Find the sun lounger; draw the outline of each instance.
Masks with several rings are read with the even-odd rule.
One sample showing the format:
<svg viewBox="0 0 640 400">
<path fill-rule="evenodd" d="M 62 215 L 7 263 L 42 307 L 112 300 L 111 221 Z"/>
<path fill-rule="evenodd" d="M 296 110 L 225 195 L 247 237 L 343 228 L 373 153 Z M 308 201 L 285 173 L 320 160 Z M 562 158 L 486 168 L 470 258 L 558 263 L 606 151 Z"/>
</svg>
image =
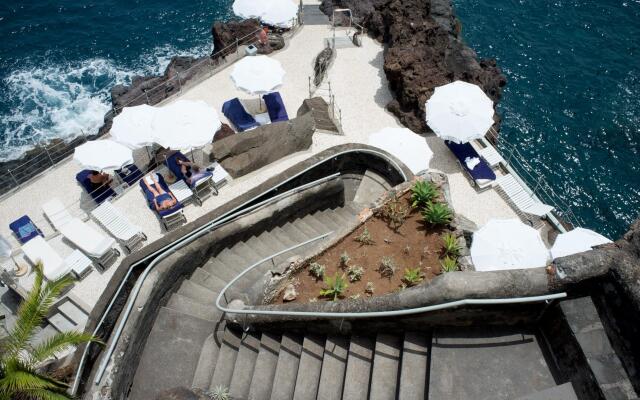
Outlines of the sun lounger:
<svg viewBox="0 0 640 400">
<path fill-rule="evenodd" d="M 217 190 L 228 183 L 229 173 L 216 161 L 209 166 L 209 169 L 212 170 L 212 177 L 214 184 Z"/>
<path fill-rule="evenodd" d="M 143 174 L 141 170 L 134 164 L 126 166 L 119 170 L 116 170 L 116 172 L 121 179 L 129 186 L 131 186 L 137 182 L 138 180 L 142 178 Z"/>
<path fill-rule="evenodd" d="M 274 92 L 267 94 L 263 95 L 263 99 L 265 103 L 271 122 L 288 121 L 289 119 L 284 103 L 279 92 Z"/>
<path fill-rule="evenodd" d="M 90 181 L 89 176 L 92 172 L 89 170 L 84 170 L 76 174 L 76 179 L 85 190 L 93 199 L 97 204 L 101 204 L 104 201 L 116 195 L 116 193 L 110 186 L 106 185 L 97 186 Z"/>
<path fill-rule="evenodd" d="M 539 201 L 530 194 L 524 188 L 511 174 L 508 174 L 498 178 L 497 183 L 500 191 L 507 200 L 515 206 L 519 214 L 523 213 L 535 217 L 542 217 L 553 211 L 554 208 Z"/>
<path fill-rule="evenodd" d="M 478 188 L 483 189 L 490 187 L 492 183 L 496 180 L 496 176 L 493 170 L 487 163 L 476 151 L 470 143 L 464 143 L 460 144 L 449 141 L 444 142 L 456 157 L 462 169 L 467 173 Z"/>
<path fill-rule="evenodd" d="M 24 215 L 10 224 L 9 227 L 15 234 L 18 239 L 22 244 L 26 243 L 32 239 L 39 236 L 44 236 L 42 232 L 28 216 Z"/>
<path fill-rule="evenodd" d="M 260 126 L 253 117 L 248 113 L 246 111 L 238 98 L 234 98 L 224 103 L 222 107 L 222 112 L 227 118 L 236 128 L 240 132 Z"/>
<path fill-rule="evenodd" d="M 121 254 L 115 247 L 115 241 L 114 239 L 104 235 L 79 219 L 72 216 L 61 203 L 59 199 L 55 198 L 42 206 L 43 211 L 53 226 L 58 231 L 75 246 L 90 257 L 96 260 L 97 264 L 103 271 L 109 263 Z"/>
<path fill-rule="evenodd" d="M 489 144 L 487 146 L 478 151 L 480 155 L 490 166 L 495 167 L 501 164 L 505 164 L 505 160 L 496 149 L 496 148 Z"/>
<path fill-rule="evenodd" d="M 189 185 L 199 204 L 201 205 L 206 198 L 214 194 L 218 194 L 217 190 L 213 184 L 212 173 L 208 171 L 203 171 L 200 177 Z M 183 174 L 177 160 L 190 161 L 183 153 L 176 151 L 167 158 L 165 163 L 170 171 L 175 175 L 177 179 L 186 182 L 187 177 L 183 175 Z"/>
<path fill-rule="evenodd" d="M 139 183 L 147 200 L 148 207 L 159 216 L 166 230 L 168 230 L 186 221 L 183 211 L 183 205 L 178 201 L 176 205 L 170 209 L 159 211 L 156 210 L 154 204 L 154 196 L 148 189 L 143 178 Z M 156 178 L 161 186 L 167 193 L 171 192 L 162 175 L 156 173 Z"/>
<path fill-rule="evenodd" d="M 130 252 L 148 238 L 146 236 L 139 227 L 131 223 L 127 217 L 109 201 L 105 201 L 90 213 L 99 223 L 106 230 L 129 252 Z"/>
<path fill-rule="evenodd" d="M 77 279 L 86 275 L 91 269 L 91 260 L 84 255 L 81 251 L 76 250 L 70 255 L 64 259 L 57 253 L 43 237 L 38 236 L 23 245 L 22 250 L 29 261 L 35 265 L 39 262 L 42 263 L 44 275 L 48 280 L 53 280 L 70 273 L 74 275 Z"/>
</svg>

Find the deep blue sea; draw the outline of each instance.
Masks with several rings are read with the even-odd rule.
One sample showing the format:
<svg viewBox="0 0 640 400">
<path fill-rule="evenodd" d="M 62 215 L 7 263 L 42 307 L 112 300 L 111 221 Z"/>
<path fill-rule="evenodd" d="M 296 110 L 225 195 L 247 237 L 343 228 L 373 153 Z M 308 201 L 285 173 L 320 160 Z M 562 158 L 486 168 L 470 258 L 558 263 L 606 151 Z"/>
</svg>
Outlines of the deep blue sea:
<svg viewBox="0 0 640 400">
<path fill-rule="evenodd" d="M 502 140 L 516 147 L 538 173 L 542 175 L 587 226 L 613 237 L 619 236 L 640 211 L 640 0 L 453 0 L 463 24 L 463 37 L 482 57 L 495 57 L 509 79 L 500 108 L 503 118 Z M 73 1 L 9 1 L 0 3 L 0 159 L 14 158 L 40 140 L 56 137 L 69 137 L 94 130 L 101 125 L 104 113 L 109 109 L 109 89 L 113 84 L 127 82 L 136 74 L 161 73 L 172 55 L 203 55 L 211 50 L 210 28 L 212 21 L 230 18 L 232 0 L 150 1 L 131 0 Z"/>
</svg>

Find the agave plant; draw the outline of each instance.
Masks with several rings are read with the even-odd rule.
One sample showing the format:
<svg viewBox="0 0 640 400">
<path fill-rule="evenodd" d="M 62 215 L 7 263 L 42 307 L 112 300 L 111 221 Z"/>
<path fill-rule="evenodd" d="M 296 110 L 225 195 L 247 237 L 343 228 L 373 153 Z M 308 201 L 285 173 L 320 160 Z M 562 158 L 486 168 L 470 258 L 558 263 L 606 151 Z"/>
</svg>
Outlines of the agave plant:
<svg viewBox="0 0 640 400">
<path fill-rule="evenodd" d="M 313 276 L 318 280 L 323 278 L 325 273 L 325 266 L 316 262 L 312 262 L 309 267 L 309 271 L 312 276 Z"/>
<path fill-rule="evenodd" d="M 411 189 L 412 195 L 411 194 L 412 207 L 416 208 L 426 206 L 434 201 L 438 197 L 438 192 L 435 186 L 431 182 L 423 181 L 417 181 Z"/>
<path fill-rule="evenodd" d="M 406 268 L 404 273 L 403 280 L 406 284 L 409 287 L 417 285 L 418 283 L 422 281 L 424 275 L 419 267 L 411 269 L 412 268 Z"/>
<path fill-rule="evenodd" d="M 423 220 L 429 224 L 434 226 L 441 225 L 445 225 L 451 222 L 453 218 L 453 213 L 446 204 L 442 203 L 431 203 L 424 208 L 422 212 Z"/>
<path fill-rule="evenodd" d="M 448 233 L 443 235 L 442 239 L 444 248 L 445 255 L 450 256 L 448 257 L 456 258 L 460 255 L 461 247 L 458 242 L 457 238 L 452 233 Z"/>
<path fill-rule="evenodd" d="M 354 239 L 358 242 L 364 245 L 373 245 L 374 243 L 373 239 L 366 225 L 360 235 L 359 235 Z"/>
<path fill-rule="evenodd" d="M 214 387 L 214 388 L 210 393 L 213 400 L 230 400 L 230 393 L 228 388 L 221 385 L 218 385 Z"/>
<path fill-rule="evenodd" d="M 378 271 L 382 277 L 387 277 L 390 279 L 394 274 L 397 268 L 396 264 L 393 258 L 385 256 L 381 258 L 380 264 L 378 268 Z"/>
<path fill-rule="evenodd" d="M 346 290 L 348 286 L 346 282 L 345 276 L 343 273 L 341 276 L 336 272 L 333 277 L 329 276 L 325 277 L 324 282 L 327 288 L 320 290 L 320 296 L 327 297 L 332 297 L 333 301 L 337 300 L 338 297 L 341 297 Z"/>
<path fill-rule="evenodd" d="M 71 399 L 67 393 L 68 385 L 53 378 L 38 370 L 43 363 L 55 355 L 77 345 L 98 340 L 91 335 L 79 332 L 60 332 L 37 344 L 34 343 L 36 331 L 43 322 L 55 300 L 65 288 L 72 283 L 73 279 L 67 276 L 44 283 L 42 265 L 38 264 L 34 267 L 35 275 L 33 287 L 19 308 L 16 323 L 9 335 L 0 345 L 0 399 Z"/>
<path fill-rule="evenodd" d="M 451 272 L 456 271 L 458 266 L 457 263 L 457 259 L 449 257 L 450 256 L 445 256 L 441 261 L 442 270 L 445 272 Z"/>
</svg>

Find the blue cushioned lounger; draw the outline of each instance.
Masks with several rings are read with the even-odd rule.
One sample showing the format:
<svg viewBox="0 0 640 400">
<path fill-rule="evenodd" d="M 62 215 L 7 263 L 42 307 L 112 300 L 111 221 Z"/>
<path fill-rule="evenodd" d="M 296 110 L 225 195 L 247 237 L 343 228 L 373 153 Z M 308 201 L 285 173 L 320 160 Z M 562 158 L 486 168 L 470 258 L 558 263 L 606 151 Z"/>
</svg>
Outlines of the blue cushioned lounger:
<svg viewBox="0 0 640 400">
<path fill-rule="evenodd" d="M 237 130 L 241 132 L 255 127 L 259 126 L 255 119 L 248 113 L 246 111 L 241 103 L 238 98 L 234 98 L 224 103 L 222 109 L 223 114 L 234 124 Z"/>
<path fill-rule="evenodd" d="M 38 236 L 44 237 L 43 233 L 27 215 L 24 215 L 10 224 L 9 226 L 11 230 L 15 233 L 21 244 L 23 244 L 34 238 Z"/>
<path fill-rule="evenodd" d="M 272 92 L 274 93 L 265 94 L 263 97 L 271 122 L 288 121 L 289 119 L 285 106 L 279 92 Z"/>
<path fill-rule="evenodd" d="M 136 182 L 143 176 L 142 171 L 134 164 L 126 166 L 121 169 L 116 171 L 116 172 L 121 179 L 130 186 L 131 186 Z"/>
<path fill-rule="evenodd" d="M 174 213 L 179 210 L 183 208 L 183 205 L 178 201 L 175 206 L 170 209 L 164 210 L 159 211 L 155 209 L 154 201 L 154 197 L 153 193 L 149 190 L 143 179 L 139 183 L 144 193 L 148 203 L 149 208 L 154 211 L 161 216 L 166 216 Z M 166 193 L 171 193 L 170 189 L 161 174 L 156 174 L 156 177 L 160 185 Z"/>
<path fill-rule="evenodd" d="M 490 185 L 496 179 L 496 175 L 489 165 L 477 152 L 470 143 L 464 143 L 460 144 L 449 141 L 444 142 L 456 157 L 462 167 L 474 181 L 479 188 L 484 188 Z M 465 161 L 468 158 L 477 158 L 481 161 L 473 169 L 469 169 Z"/>
<path fill-rule="evenodd" d="M 116 195 L 115 191 L 111 187 L 107 185 L 96 185 L 90 181 L 89 176 L 92 172 L 89 170 L 83 170 L 76 174 L 76 179 L 85 190 L 94 200 L 97 204 L 101 204 L 104 201 Z"/>
</svg>

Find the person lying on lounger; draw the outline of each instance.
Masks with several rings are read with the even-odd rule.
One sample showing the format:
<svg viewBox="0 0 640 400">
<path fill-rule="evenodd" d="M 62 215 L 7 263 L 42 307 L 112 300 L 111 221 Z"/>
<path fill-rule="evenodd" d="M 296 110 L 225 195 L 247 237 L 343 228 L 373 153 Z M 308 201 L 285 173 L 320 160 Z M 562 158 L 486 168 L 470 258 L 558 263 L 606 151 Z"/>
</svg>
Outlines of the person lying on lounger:
<svg viewBox="0 0 640 400">
<path fill-rule="evenodd" d="M 88 178 L 94 188 L 98 188 L 104 186 L 108 186 L 112 182 L 112 178 L 109 174 L 102 172 L 103 173 L 93 170 L 89 172 Z"/>
<path fill-rule="evenodd" d="M 177 204 L 177 200 L 171 192 L 167 193 L 162 187 L 157 180 L 155 175 L 151 175 L 144 178 L 144 183 L 148 189 L 153 195 L 153 199 L 154 205 L 157 211 L 161 211 L 165 210 L 170 209 Z M 149 183 L 149 179 L 154 183 L 151 184 Z"/>
<path fill-rule="evenodd" d="M 191 186 L 200 179 L 211 174 L 204 170 L 200 167 L 192 162 L 188 160 L 177 157 L 176 162 L 180 167 L 180 169 L 185 178 L 186 183 Z"/>
</svg>

